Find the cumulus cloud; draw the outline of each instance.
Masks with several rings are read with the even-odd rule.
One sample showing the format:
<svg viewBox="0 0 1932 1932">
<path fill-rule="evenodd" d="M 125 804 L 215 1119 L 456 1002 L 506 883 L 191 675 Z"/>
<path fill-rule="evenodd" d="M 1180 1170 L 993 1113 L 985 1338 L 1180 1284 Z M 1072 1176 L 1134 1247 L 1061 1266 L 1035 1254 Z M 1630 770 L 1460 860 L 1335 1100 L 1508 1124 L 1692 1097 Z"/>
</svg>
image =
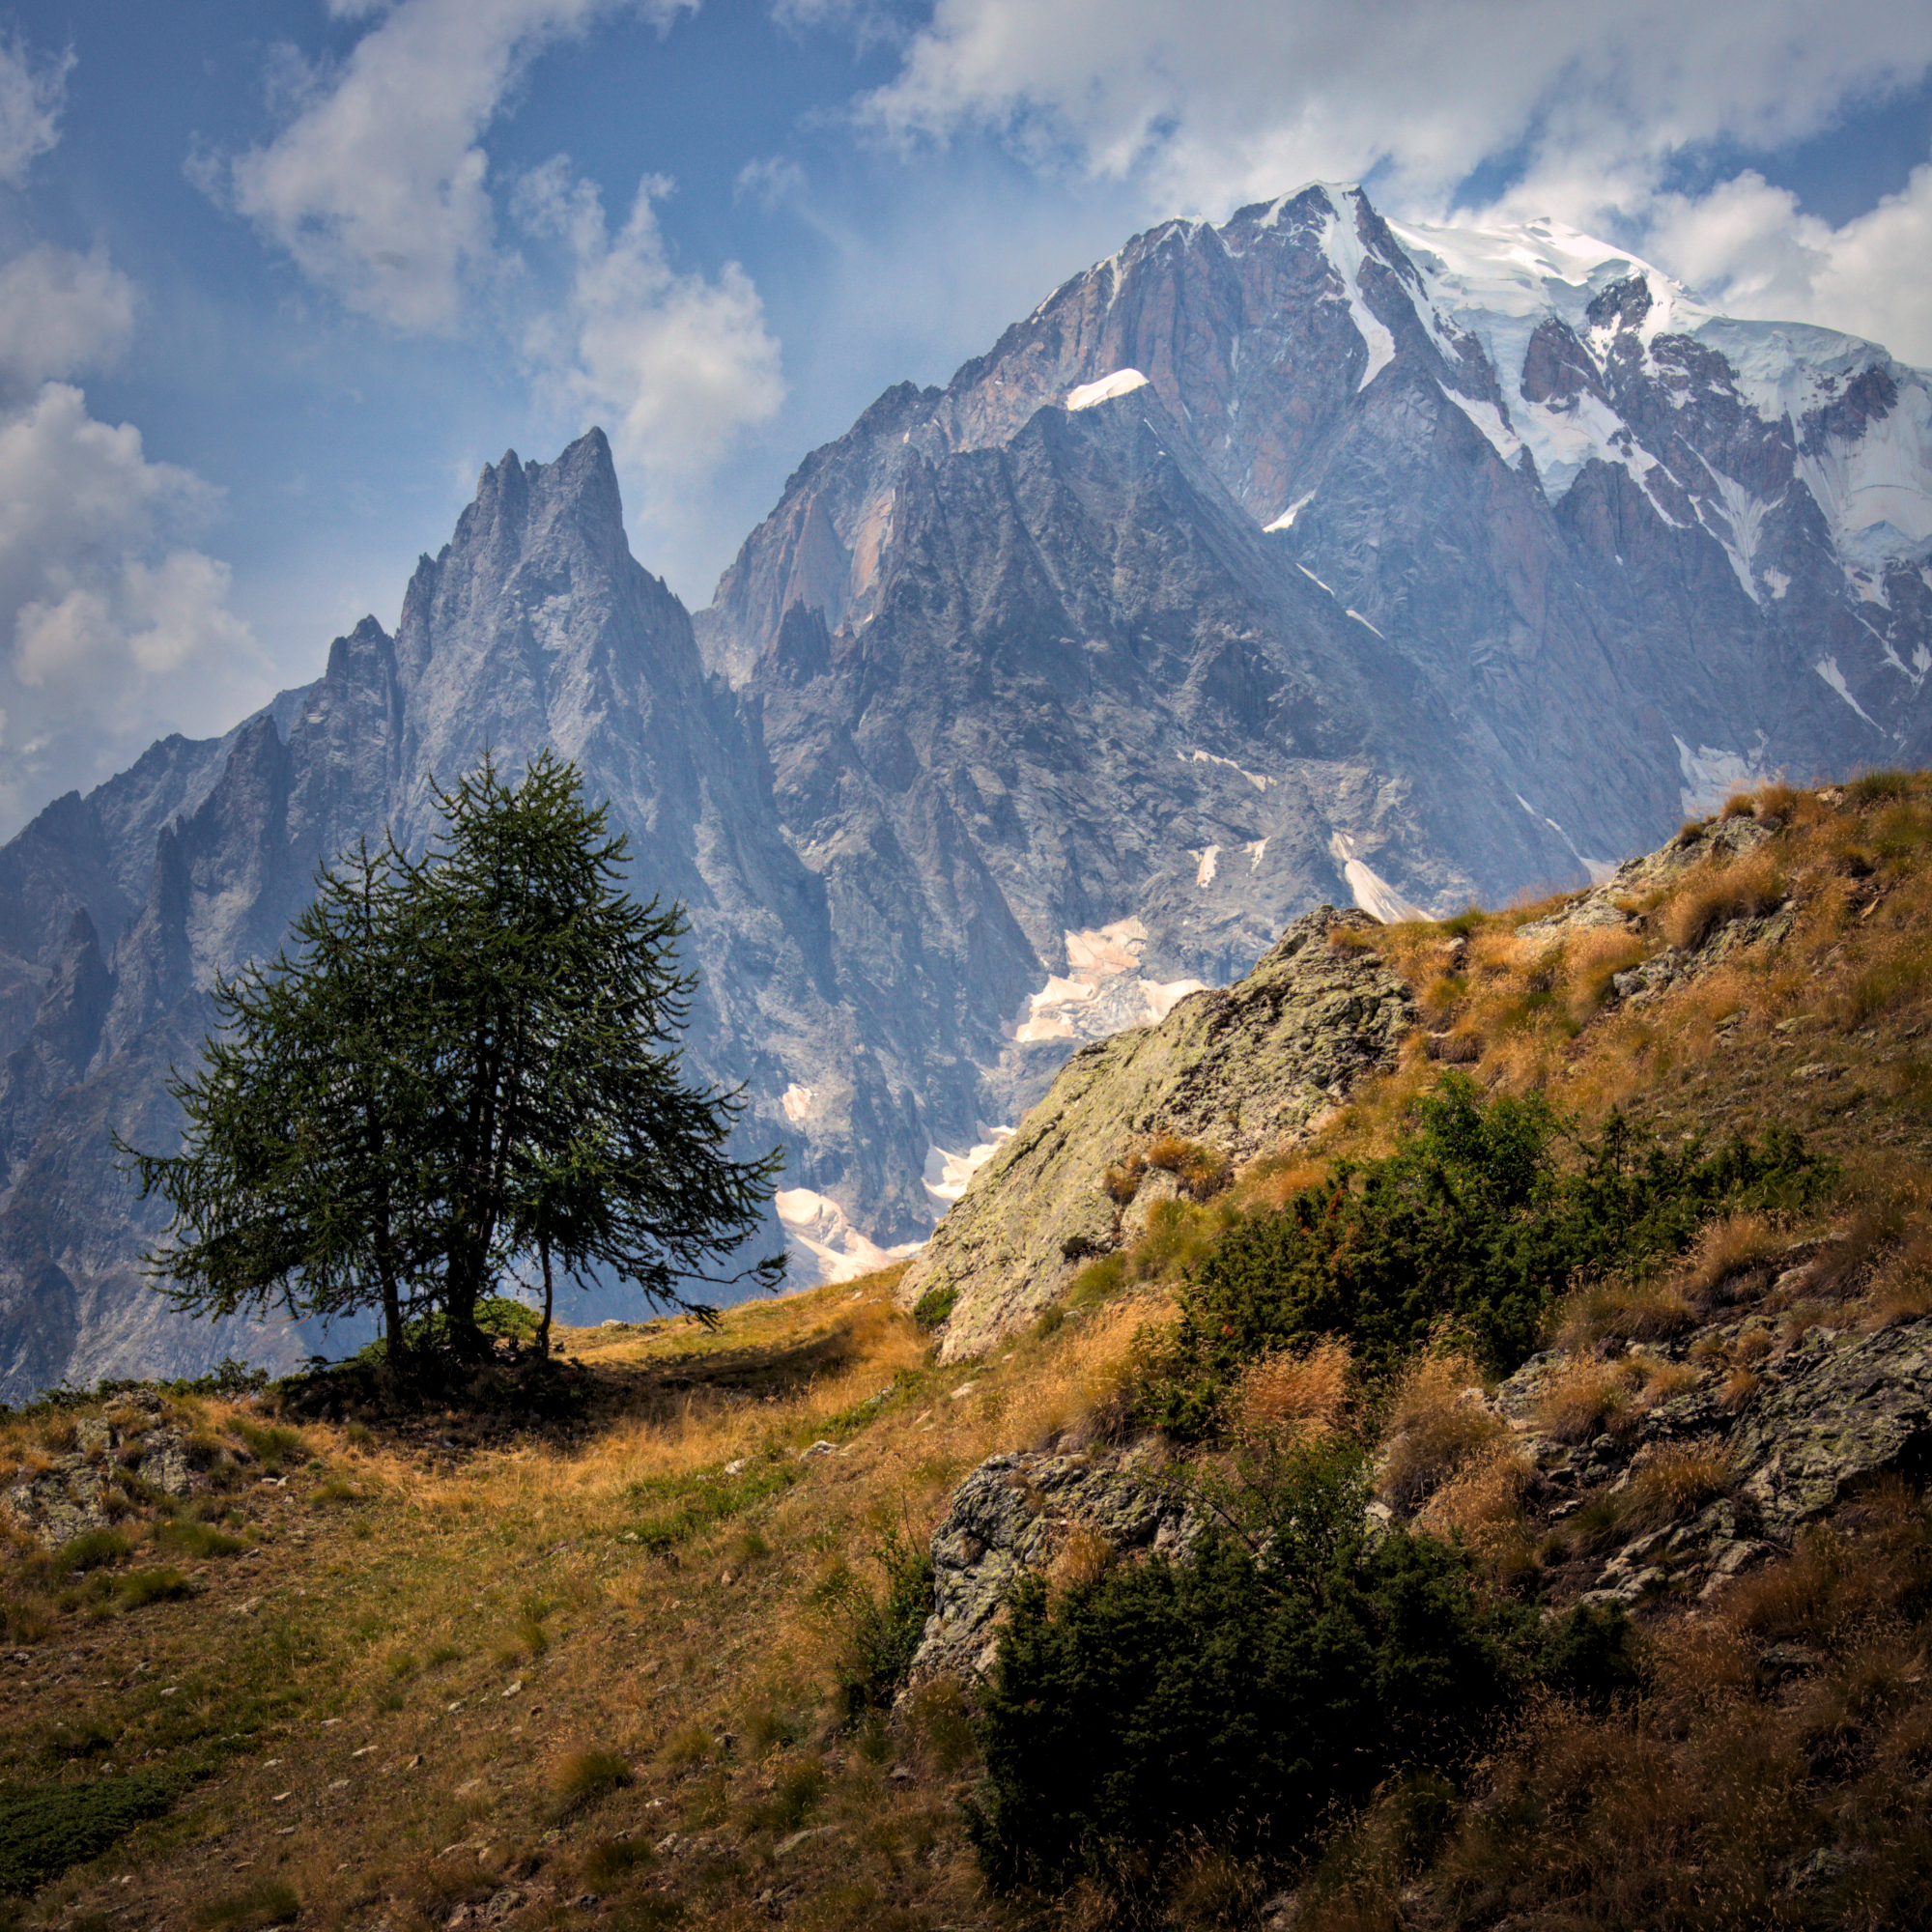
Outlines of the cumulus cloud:
<svg viewBox="0 0 1932 1932">
<path fill-rule="evenodd" d="M 413 334 L 452 333 L 462 321 L 467 295 L 495 265 L 495 216 L 482 136 L 531 62 L 546 47 L 628 6 L 666 25 L 697 0 L 332 0 L 337 17 L 380 16 L 334 73 L 307 76 L 291 122 L 274 140 L 213 169 L 213 184 L 317 283 L 353 309 Z"/>
<path fill-rule="evenodd" d="M 193 540 L 218 509 L 218 493 L 188 469 L 146 458 L 138 429 L 94 419 L 78 387 L 49 382 L 25 405 L 0 420 L 0 836 L 12 830 L 24 809 L 69 784 L 97 782 L 162 728 L 204 727 L 212 715 L 225 724 L 270 695 L 267 663 L 242 621 L 228 608 L 229 567 L 195 547 Z"/>
<path fill-rule="evenodd" d="M 65 100 L 66 79 L 75 58 L 71 50 L 52 57 L 38 55 L 17 39 L 0 46 L 0 179 L 18 185 L 35 157 L 49 151 L 57 144 L 59 116 Z"/>
<path fill-rule="evenodd" d="M 45 379 L 114 367 L 132 339 L 135 311 L 135 286 L 99 252 L 84 255 L 42 243 L 0 266 L 0 402 L 23 400 L 26 392 Z"/>
<path fill-rule="evenodd" d="M 567 159 L 558 157 L 520 182 L 514 204 L 518 218 L 534 237 L 562 242 L 571 263 L 567 300 L 528 329 L 526 352 L 561 405 L 605 425 L 618 459 L 659 490 L 712 468 L 740 432 L 770 419 L 784 399 L 779 345 L 766 329 L 758 292 L 737 263 L 726 263 L 714 277 L 676 270 L 668 260 L 653 204 L 670 188 L 661 178 L 643 180 L 622 227 L 611 233 L 595 185 L 573 178 Z"/>
<path fill-rule="evenodd" d="M 1518 183 L 1489 213 L 1507 219 L 1541 213 L 1612 233 L 1747 313 L 1814 319 L 1878 335 L 1904 356 L 1932 355 L 1923 290 L 1906 287 L 1899 264 L 1924 261 L 1928 189 L 1918 175 L 1907 191 L 1840 230 L 1800 214 L 1790 196 L 1747 174 L 1695 200 L 1662 191 L 1671 162 L 1726 142 L 1760 151 L 1820 132 L 1856 103 L 1916 82 L 1932 64 L 1932 11 L 1861 0 L 1821 11 L 1804 0 L 1761 0 L 1748 11 L 1640 0 L 1613 9 L 1524 4 L 1524 0 L 1368 0 L 1353 9 L 1279 0 L 938 0 L 926 24 L 905 42 L 896 74 L 863 102 L 862 119 L 901 142 L 992 129 L 1042 166 L 1137 185 L 1147 218 L 1185 212 L 1214 215 L 1313 179 L 1371 179 L 1379 202 L 1412 217 L 1441 219 L 1478 168 L 1502 166 Z M 800 25 L 842 17 L 841 0 L 785 0 Z"/>
<path fill-rule="evenodd" d="M 1932 164 L 1915 169 L 1905 189 L 1839 228 L 1800 211 L 1791 193 L 1747 171 L 1700 197 L 1660 196 L 1650 212 L 1649 246 L 1660 262 L 1738 316 L 1808 322 L 1863 335 L 1909 362 L 1932 367 L 1932 282 L 1911 266 L 1932 262 Z"/>
<path fill-rule="evenodd" d="M 1206 9 L 1188 0 L 938 0 L 929 23 L 908 45 L 898 74 L 868 99 L 873 124 L 901 136 L 991 126 L 1095 174 L 1142 174 L 1157 203 L 1214 213 L 1315 176 L 1380 174 L 1412 199 L 1442 198 L 1484 160 L 1521 146 L 1537 160 L 1582 153 L 1641 159 L 1724 137 L 1758 146 L 1791 140 L 1823 127 L 1848 99 L 1905 83 L 1932 63 L 1932 15 L 1881 0 L 1853 0 L 1823 14 L 1806 0 L 1762 0 L 1744 17 L 1731 8 L 1687 8 L 1672 0 L 1634 0 L 1619 9 L 1537 6 L 1515 0 L 1369 0 L 1357 7 L 1233 0 Z"/>
</svg>

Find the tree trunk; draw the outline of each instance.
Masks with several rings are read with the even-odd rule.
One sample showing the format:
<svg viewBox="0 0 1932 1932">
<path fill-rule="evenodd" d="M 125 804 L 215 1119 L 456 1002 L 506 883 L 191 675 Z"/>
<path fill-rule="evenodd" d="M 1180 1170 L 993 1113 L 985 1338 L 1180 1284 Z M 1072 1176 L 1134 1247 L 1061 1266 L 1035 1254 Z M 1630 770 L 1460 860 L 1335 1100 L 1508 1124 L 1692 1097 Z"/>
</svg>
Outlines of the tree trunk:
<svg viewBox="0 0 1932 1932">
<path fill-rule="evenodd" d="M 539 1355 L 547 1360 L 549 1354 L 553 1309 L 553 1276 L 549 1242 L 547 1236 L 539 1236 L 539 1243 L 544 1288 L 544 1304 L 538 1343 Z"/>
</svg>

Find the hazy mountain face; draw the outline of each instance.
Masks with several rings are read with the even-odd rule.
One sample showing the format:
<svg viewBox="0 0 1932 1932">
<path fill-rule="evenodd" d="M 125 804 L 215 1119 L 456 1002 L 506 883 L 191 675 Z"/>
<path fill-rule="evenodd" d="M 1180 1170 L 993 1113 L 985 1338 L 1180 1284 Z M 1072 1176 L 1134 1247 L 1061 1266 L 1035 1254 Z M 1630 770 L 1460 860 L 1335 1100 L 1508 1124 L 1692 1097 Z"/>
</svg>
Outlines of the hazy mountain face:
<svg viewBox="0 0 1932 1932">
<path fill-rule="evenodd" d="M 0 1398 L 71 1375 L 185 1369 L 237 1350 L 287 1360 L 309 1345 L 285 1327 L 217 1333 L 169 1321 L 139 1284 L 138 1252 L 156 1229 L 110 1162 L 107 1123 L 152 1145 L 176 1130 L 161 1083 L 201 1038 L 212 974 L 273 950 L 320 865 L 366 831 L 419 843 L 435 822 L 431 790 L 491 747 L 512 766 L 546 743 L 576 761 L 634 841 L 637 888 L 683 900 L 704 983 L 690 1052 L 708 1076 L 746 1087 L 748 1142 L 788 1149 L 781 1212 L 802 1265 L 848 1264 L 918 1239 L 1077 1040 L 1159 1016 L 1190 985 L 1234 980 L 1310 904 L 1352 899 L 1386 918 L 1567 882 L 1659 837 L 1743 781 L 1932 757 L 1921 687 L 1932 663 L 1932 398 L 1925 377 L 1847 337 L 1717 318 L 1652 269 L 1553 229 L 1494 236 L 1391 228 L 1356 191 L 1315 187 L 1213 226 L 1170 223 L 1065 285 L 943 390 L 892 389 L 841 440 L 809 456 L 696 621 L 628 553 L 608 448 L 595 431 L 547 467 L 508 458 L 485 473 L 449 547 L 415 572 L 393 640 L 371 619 L 333 645 L 325 674 L 214 744 L 167 740 L 95 794 L 56 801 L 0 857 Z"/>
</svg>

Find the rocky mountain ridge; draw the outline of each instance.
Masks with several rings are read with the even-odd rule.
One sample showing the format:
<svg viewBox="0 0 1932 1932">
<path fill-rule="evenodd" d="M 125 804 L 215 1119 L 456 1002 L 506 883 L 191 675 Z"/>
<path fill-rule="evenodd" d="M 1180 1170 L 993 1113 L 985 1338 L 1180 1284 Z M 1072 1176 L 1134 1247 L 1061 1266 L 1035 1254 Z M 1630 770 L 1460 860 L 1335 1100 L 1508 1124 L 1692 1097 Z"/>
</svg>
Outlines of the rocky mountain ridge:
<svg viewBox="0 0 1932 1932">
<path fill-rule="evenodd" d="M 748 1090 L 747 1142 L 787 1150 L 779 1212 L 802 1269 L 850 1270 L 915 1245 L 1079 1042 L 1160 1018 L 1196 987 L 1233 981 L 1310 905 L 1351 901 L 1388 919 L 1602 872 L 1733 781 L 1786 765 L 1800 776 L 1918 755 L 1932 639 L 1927 384 L 1865 343 L 1719 318 L 1641 262 L 1547 227 L 1500 237 L 1391 226 L 1358 190 L 1314 186 L 1211 224 L 1166 223 L 1066 284 L 943 389 L 891 388 L 841 440 L 810 455 L 696 618 L 629 554 L 609 447 L 594 431 L 552 462 L 492 465 L 445 550 L 417 567 L 393 639 L 371 618 L 332 645 L 325 674 L 213 743 L 167 740 L 92 795 L 57 800 L 0 853 L 0 1398 L 71 1375 L 195 1368 L 233 1350 L 286 1363 L 315 1339 L 287 1330 L 170 1326 L 139 1285 L 138 1253 L 157 1230 L 106 1157 L 106 1124 L 147 1142 L 174 1130 L 162 1078 L 196 1053 L 212 974 L 273 949 L 317 867 L 363 832 L 424 836 L 430 785 L 493 746 L 511 763 L 547 743 L 575 759 L 634 841 L 638 886 L 686 902 L 703 985 L 690 1050 L 706 1075 Z"/>
</svg>

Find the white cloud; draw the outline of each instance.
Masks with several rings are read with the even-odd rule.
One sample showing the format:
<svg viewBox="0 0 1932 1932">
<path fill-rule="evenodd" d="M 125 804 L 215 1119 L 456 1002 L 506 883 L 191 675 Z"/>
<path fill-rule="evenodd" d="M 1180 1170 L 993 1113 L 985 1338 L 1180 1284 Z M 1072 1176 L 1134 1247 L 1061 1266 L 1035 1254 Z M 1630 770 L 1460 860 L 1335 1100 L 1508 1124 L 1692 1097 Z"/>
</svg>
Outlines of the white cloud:
<svg viewBox="0 0 1932 1932">
<path fill-rule="evenodd" d="M 266 660 L 229 605 L 230 570 L 191 542 L 218 507 L 218 493 L 186 469 L 146 459 L 138 430 L 92 418 L 80 389 L 49 382 L 24 407 L 0 419 L 0 697 L 8 721 L 0 750 L 0 836 L 12 830 L 21 808 L 70 784 L 97 782 L 163 728 L 219 729 L 270 695 Z"/>
<path fill-rule="evenodd" d="M 1699 197 L 1661 196 L 1651 209 L 1647 248 L 1654 258 L 1734 314 L 1746 317 L 1808 322 L 1859 334 L 1883 344 L 1901 360 L 1932 367 L 1932 285 L 1922 268 L 1932 261 L 1932 164 L 1916 168 L 1905 189 L 1839 228 L 1799 211 L 1792 193 L 1747 172 Z"/>
<path fill-rule="evenodd" d="M 57 145 L 59 116 L 65 100 L 66 79 L 75 58 L 71 50 L 53 58 L 38 57 L 17 39 L 0 47 L 0 179 L 18 185 L 32 161 Z"/>
<path fill-rule="evenodd" d="M 595 185 L 572 179 L 567 161 L 559 156 L 520 183 L 514 208 L 531 234 L 562 241 L 572 263 L 568 300 L 527 331 L 526 352 L 563 405 L 605 424 L 619 462 L 641 473 L 655 492 L 710 469 L 740 432 L 770 419 L 785 398 L 778 344 L 767 331 L 758 293 L 737 263 L 726 263 L 714 277 L 676 270 L 668 261 L 653 205 L 670 184 L 646 177 L 620 230 L 611 235 Z"/>
<path fill-rule="evenodd" d="M 99 252 L 84 255 L 39 243 L 0 267 L 0 399 L 17 399 L 22 391 L 47 379 L 113 367 L 133 337 L 135 286 Z"/>
<path fill-rule="evenodd" d="M 543 48 L 629 4 L 665 26 L 697 0 L 402 0 L 386 8 L 368 0 L 334 0 L 337 17 L 382 16 L 356 43 L 337 72 L 315 81 L 289 126 L 270 144 L 234 157 L 225 166 L 225 185 L 234 206 L 291 254 L 306 275 L 354 309 L 411 333 L 450 333 L 461 324 L 467 293 L 495 264 L 495 217 L 482 137 L 527 67 Z"/>
<path fill-rule="evenodd" d="M 928 26 L 911 41 L 898 74 L 867 101 L 873 124 L 901 137 L 993 127 L 1034 153 L 1097 175 L 1144 180 L 1151 212 L 1218 213 L 1313 178 L 1377 177 L 1411 214 L 1438 212 L 1457 184 L 1483 161 L 1521 147 L 1535 174 L 1620 163 L 1647 184 L 1658 163 L 1687 146 L 1721 138 L 1771 145 L 1817 130 L 1850 99 L 1909 83 L 1932 62 L 1932 11 L 1857 0 L 1822 12 L 1807 0 L 1760 0 L 1749 9 L 1635 0 L 1616 9 L 1522 5 L 1519 0 L 1375 0 L 1351 9 L 1266 0 L 938 0 Z"/>
</svg>

